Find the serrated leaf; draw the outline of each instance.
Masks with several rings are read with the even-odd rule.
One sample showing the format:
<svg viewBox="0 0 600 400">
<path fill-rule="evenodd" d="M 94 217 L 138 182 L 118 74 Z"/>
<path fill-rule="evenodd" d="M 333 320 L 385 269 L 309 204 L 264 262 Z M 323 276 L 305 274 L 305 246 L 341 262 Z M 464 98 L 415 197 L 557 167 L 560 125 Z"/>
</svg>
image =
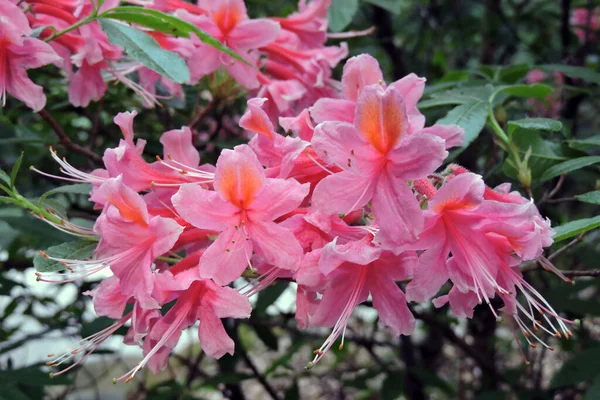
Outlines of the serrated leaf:
<svg viewBox="0 0 600 400">
<path fill-rule="evenodd" d="M 488 102 L 477 102 L 475 103 L 463 104 L 449 111 L 447 115 L 435 123 L 440 124 L 456 124 L 464 129 L 464 143 L 462 147 L 453 151 L 448 160 L 451 160 L 467 148 L 478 136 L 486 123 L 488 112 Z"/>
<path fill-rule="evenodd" d="M 328 12 L 329 29 L 334 32 L 339 32 L 344 30 L 351 22 L 358 9 L 358 0 L 332 0 Z"/>
<path fill-rule="evenodd" d="M 48 197 L 55 194 L 82 194 L 89 195 L 92 188 L 91 184 L 81 183 L 82 184 L 77 184 L 61 186 L 51 190 L 45 193 L 39 198 L 40 204 Z"/>
<path fill-rule="evenodd" d="M 90 258 L 97 246 L 96 242 L 81 240 L 68 242 L 55 246 L 50 247 L 44 251 L 47 255 L 58 258 L 78 260 L 85 260 Z M 65 268 L 60 262 L 51 260 L 39 254 L 34 257 L 33 263 L 36 270 L 40 272 L 55 272 L 64 270 Z"/>
<path fill-rule="evenodd" d="M 569 222 L 559 226 L 554 227 L 555 233 L 553 239 L 555 243 L 578 235 L 584 232 L 600 227 L 600 215 L 595 217 L 581 219 Z"/>
<path fill-rule="evenodd" d="M 125 6 L 110 9 L 100 15 L 101 18 L 106 18 L 118 20 L 135 24 L 150 28 L 156 31 L 179 37 L 189 38 L 191 33 L 196 34 L 201 41 L 236 59 L 248 64 L 245 59 L 211 35 L 189 22 L 160 11 L 141 7 Z"/>
<path fill-rule="evenodd" d="M 501 87 L 495 90 L 498 92 L 504 93 L 511 96 L 521 97 L 528 98 L 534 98 L 543 99 L 547 97 L 553 90 L 550 86 L 544 84 L 536 83 L 531 85 L 523 84 L 513 85 Z"/>
<path fill-rule="evenodd" d="M 107 19 L 99 19 L 100 25 L 111 43 L 123 47 L 129 56 L 143 64 L 143 65 L 176 83 L 186 83 L 190 78 L 189 70 L 185 62 L 180 56 L 173 52 L 162 49 L 158 43 L 153 38 L 139 30 Z"/>
<path fill-rule="evenodd" d="M 554 376 L 551 383 L 552 388 L 578 384 L 584 381 L 591 380 L 600 375 L 600 347 L 588 348 L 583 352 L 575 355 L 566 361 L 558 372 Z"/>
<path fill-rule="evenodd" d="M 21 166 L 24 153 L 22 152 L 16 161 L 11 171 L 10 179 L 10 183 L 12 190 L 13 188 L 14 190 L 16 177 L 19 171 Z"/>
<path fill-rule="evenodd" d="M 579 195 L 574 196 L 580 201 L 593 204 L 600 204 L 600 190 L 598 190 Z"/>
<path fill-rule="evenodd" d="M 512 134 L 517 127 L 528 129 L 536 130 L 553 131 L 560 131 L 562 128 L 562 123 L 556 120 L 545 118 L 526 118 L 528 119 L 514 120 L 508 122 L 509 128 L 509 134 Z"/>
<path fill-rule="evenodd" d="M 594 71 L 588 68 L 556 64 L 547 64 L 539 66 L 539 68 L 545 71 L 556 72 L 560 72 L 569 77 L 582 79 L 582 80 L 600 85 L 600 73 Z"/>
<path fill-rule="evenodd" d="M 540 181 L 543 182 L 564 174 L 589 166 L 600 163 L 600 156 L 586 156 L 566 161 L 553 166 L 549 168 L 544 172 L 540 178 Z"/>
</svg>

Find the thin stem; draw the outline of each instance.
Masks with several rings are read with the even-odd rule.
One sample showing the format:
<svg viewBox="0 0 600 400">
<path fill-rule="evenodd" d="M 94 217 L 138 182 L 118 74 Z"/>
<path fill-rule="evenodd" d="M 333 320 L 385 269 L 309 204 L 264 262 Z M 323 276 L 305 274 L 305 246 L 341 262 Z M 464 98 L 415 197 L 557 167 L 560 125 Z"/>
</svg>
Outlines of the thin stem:
<svg viewBox="0 0 600 400">
<path fill-rule="evenodd" d="M 87 17 L 64 29 L 64 30 L 57 32 L 56 31 L 44 40 L 46 42 L 50 42 L 58 37 L 70 32 L 84 25 L 93 21 L 97 18 L 98 14 L 98 10 L 94 2 L 94 9 L 91 14 Z"/>
</svg>

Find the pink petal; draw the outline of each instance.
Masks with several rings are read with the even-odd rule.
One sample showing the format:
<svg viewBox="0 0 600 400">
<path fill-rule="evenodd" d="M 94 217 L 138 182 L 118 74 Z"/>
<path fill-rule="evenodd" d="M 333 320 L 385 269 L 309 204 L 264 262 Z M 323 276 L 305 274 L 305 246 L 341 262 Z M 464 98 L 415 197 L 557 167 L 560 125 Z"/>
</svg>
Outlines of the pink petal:
<svg viewBox="0 0 600 400">
<path fill-rule="evenodd" d="M 207 190 L 196 184 L 186 184 L 181 186 L 178 192 L 171 198 L 176 211 L 180 214 L 183 219 L 195 226 L 202 229 L 221 231 L 234 225 L 237 221 L 236 214 L 239 209 L 235 206 L 221 198 L 216 192 Z"/>
<path fill-rule="evenodd" d="M 279 124 L 284 130 L 293 132 L 295 136 L 305 141 L 311 141 L 314 131 L 314 126 L 311 119 L 309 110 L 305 108 L 302 112 L 295 117 L 279 117 Z"/>
<path fill-rule="evenodd" d="M 272 122 L 262 107 L 264 103 L 269 99 L 266 98 L 253 98 L 247 101 L 247 109 L 243 116 L 240 119 L 239 126 L 247 130 L 261 134 L 272 140 L 273 140 L 276 134 Z"/>
<path fill-rule="evenodd" d="M 345 309 L 349 304 L 353 293 L 360 279 L 359 268 L 346 268 L 342 273 L 331 280 L 329 285 L 324 292 L 320 302 L 311 320 L 311 324 L 315 326 L 329 327 L 333 327 L 342 315 Z M 356 305 L 368 299 L 368 289 L 364 284 L 357 296 Z"/>
<path fill-rule="evenodd" d="M 212 46 L 202 43 L 193 51 L 187 63 L 190 70 L 190 83 L 196 83 L 203 77 L 216 71 L 222 64 L 222 53 Z"/>
<path fill-rule="evenodd" d="M 373 306 L 378 312 L 380 321 L 383 325 L 388 327 L 396 335 L 409 335 L 413 333 L 415 326 L 415 320 L 406 303 L 405 295 L 398 286 L 393 278 L 382 273 L 381 274 L 375 266 L 369 269 L 367 284 L 373 300 Z"/>
<path fill-rule="evenodd" d="M 250 219 L 255 218 L 266 221 L 272 221 L 283 215 L 292 211 L 299 207 L 309 192 L 310 188 L 310 184 L 299 184 L 295 179 L 267 179 L 265 184 L 248 210 Z"/>
<path fill-rule="evenodd" d="M 0 1 L 0 15 L 2 15 L 2 35 L 10 42 L 20 45 L 22 40 L 22 36 L 26 36 L 31 34 L 32 30 L 29 25 L 29 21 L 21 8 L 9 1 Z"/>
<path fill-rule="evenodd" d="M 353 101 L 329 98 L 319 98 L 313 106 L 309 108 L 310 114 L 315 122 L 316 124 L 327 121 L 341 121 L 351 123 L 353 123 L 354 119 L 356 105 Z"/>
<path fill-rule="evenodd" d="M 397 147 L 387 154 L 392 165 L 387 168 L 396 176 L 404 180 L 414 180 L 424 178 L 435 171 L 442 164 L 443 160 L 447 157 L 448 153 L 445 149 L 445 144 L 444 140 L 436 136 L 425 133 L 414 133 L 404 138 Z"/>
<path fill-rule="evenodd" d="M 281 29 L 278 23 L 267 19 L 254 19 L 241 22 L 227 34 L 227 44 L 231 47 L 243 50 L 254 49 L 262 47 L 276 40 L 280 33 Z"/>
<path fill-rule="evenodd" d="M 452 312 L 456 317 L 463 318 L 472 318 L 473 316 L 474 307 L 478 304 L 479 300 L 475 293 L 471 292 L 465 293 L 461 293 L 455 286 L 450 290 L 449 295 L 441 296 L 433 300 L 433 303 L 436 308 L 439 308 L 449 301 Z"/>
<path fill-rule="evenodd" d="M 437 213 L 441 213 L 445 210 L 473 209 L 479 206 L 483 201 L 485 186 L 481 176 L 471 173 L 467 173 L 456 176 L 446 183 L 439 189 L 434 197 L 429 202 L 429 209 Z"/>
<path fill-rule="evenodd" d="M 122 175 L 116 178 L 112 178 L 105 181 L 95 192 L 91 199 L 92 201 L 99 202 L 103 204 L 109 203 L 118 209 L 121 216 L 124 220 L 135 222 L 141 226 L 147 226 L 149 221 L 149 217 L 146 204 L 141 196 L 122 182 Z"/>
<path fill-rule="evenodd" d="M 23 68 L 28 69 L 39 68 L 43 66 L 61 61 L 62 59 L 50 45 L 41 40 L 33 38 L 25 37 L 22 41 L 22 45 L 18 46 L 14 45 L 9 45 L 7 50 L 13 53 L 11 61 Z"/>
<path fill-rule="evenodd" d="M 312 146 L 319 157 L 328 163 L 364 176 L 371 174 L 374 167 L 379 165 L 382 158 L 358 133 L 356 129 L 351 124 L 343 122 L 324 122 L 316 126 L 312 141 Z"/>
<path fill-rule="evenodd" d="M 319 263 L 319 269 L 323 275 L 330 275 L 336 268 L 345 263 L 349 263 L 361 265 L 366 265 L 378 259 L 381 253 L 381 249 L 371 245 L 371 239 L 365 236 L 366 239 L 350 242 L 344 245 L 337 245 L 337 238 L 323 247 L 321 257 Z"/>
<path fill-rule="evenodd" d="M 200 164 L 200 156 L 193 144 L 192 133 L 189 127 L 185 126 L 178 130 L 171 130 L 166 132 L 161 135 L 160 142 L 163 146 L 163 150 L 166 162 L 170 157 L 179 163 L 195 168 Z"/>
<path fill-rule="evenodd" d="M 347 214 L 355 210 L 362 208 L 372 198 L 374 191 L 374 182 L 368 178 L 362 178 L 350 172 L 344 171 L 344 172 L 333 174 L 320 181 L 315 188 L 312 199 L 312 205 L 315 209 L 324 213 L 333 215 L 342 214 Z"/>
<path fill-rule="evenodd" d="M 101 63 L 91 66 L 85 60 L 82 65 L 72 77 L 68 88 L 69 100 L 75 107 L 87 107 L 91 101 L 97 101 L 101 99 L 106 92 L 107 88 L 106 84 L 102 78 L 100 65 Z"/>
<path fill-rule="evenodd" d="M 223 231 L 211 245 L 207 249 L 200 259 L 200 277 L 206 279 L 213 279 L 218 285 L 227 285 L 240 277 L 242 273 L 249 264 L 249 260 L 252 256 L 253 246 L 251 241 L 246 238 L 239 229 L 232 227 Z"/>
<path fill-rule="evenodd" d="M 250 316 L 252 309 L 250 302 L 246 296 L 240 294 L 238 290 L 228 287 L 222 287 L 209 280 L 203 282 L 205 290 L 209 291 L 202 300 L 208 302 L 214 313 L 218 318 L 247 318 Z"/>
<path fill-rule="evenodd" d="M 26 71 L 22 68 L 13 68 L 9 62 L 7 67 L 11 69 L 4 82 L 0 81 L 0 91 L 5 87 L 6 92 L 25 103 L 31 109 L 36 112 L 44 108 L 46 102 L 46 98 L 43 91 L 43 87 L 35 84 L 28 76 Z"/>
<path fill-rule="evenodd" d="M 446 263 L 449 253 L 447 245 L 442 241 L 436 246 L 428 249 L 419 256 L 418 264 L 413 273 L 413 280 L 406 286 L 406 296 L 409 301 L 423 302 L 427 301 L 437 294 L 440 289 L 449 278 Z"/>
<path fill-rule="evenodd" d="M 403 180 L 384 173 L 378 180 L 373 194 L 372 203 L 373 212 L 380 229 L 375 238 L 384 248 L 397 252 L 403 244 L 412 242 L 416 240 L 424 225 L 424 218 L 418 202 L 413 194 L 411 190 Z"/>
<path fill-rule="evenodd" d="M 271 222 L 253 222 L 248 226 L 250 233 L 250 237 L 257 255 L 259 256 L 268 264 L 274 265 L 278 268 L 295 271 L 299 266 L 303 255 L 303 250 L 298 241 L 290 230 Z"/>
<path fill-rule="evenodd" d="M 257 77 L 258 73 L 258 70 L 256 66 L 256 61 L 250 56 L 239 51 L 238 54 L 242 56 L 248 63 L 248 64 L 235 59 L 228 55 L 223 55 L 221 58 L 226 70 L 236 82 L 248 89 L 255 89 L 259 87 L 259 82 Z"/>
<path fill-rule="evenodd" d="M 342 81 L 344 97 L 348 100 L 356 101 L 364 88 L 369 85 L 376 84 L 384 84 L 383 77 L 378 61 L 370 55 L 366 54 L 361 54 L 361 55 L 353 57 L 347 60 L 343 70 Z"/>
<path fill-rule="evenodd" d="M 105 279 L 92 291 L 94 308 L 96 314 L 114 319 L 120 319 L 123 315 L 129 297 L 123 294 L 119 283 L 119 279 L 115 276 L 110 277 Z"/>
<path fill-rule="evenodd" d="M 198 335 L 202 349 L 208 356 L 215 358 L 220 358 L 227 353 L 233 355 L 235 346 L 234 342 L 228 335 L 224 328 L 222 321 L 215 315 L 213 310 L 207 306 L 201 306 L 199 313 L 200 323 Z"/>
<path fill-rule="evenodd" d="M 120 127 L 121 131 L 126 142 L 132 144 L 133 146 L 134 132 L 133 126 L 134 120 L 138 113 L 135 110 L 130 112 L 122 112 L 117 114 L 113 119 L 114 123 Z"/>
<path fill-rule="evenodd" d="M 296 309 L 295 318 L 300 329 L 307 329 L 309 325 L 310 317 L 315 311 L 320 301 L 317 296 L 317 292 L 311 290 L 299 284 L 297 288 L 296 301 Z"/>
<path fill-rule="evenodd" d="M 422 95 L 424 90 L 426 79 L 419 77 L 413 73 L 412 73 L 389 85 L 396 88 L 400 93 L 404 99 L 405 105 L 407 110 L 412 111 L 417 108 L 416 106 Z"/>
<path fill-rule="evenodd" d="M 156 239 L 152 245 L 152 254 L 156 257 L 166 253 L 173 248 L 184 228 L 181 226 L 174 220 L 170 218 L 164 218 L 157 215 L 150 220 L 149 228 L 152 232 Z"/>
<path fill-rule="evenodd" d="M 265 178 L 264 169 L 257 159 L 256 155 L 249 146 L 245 145 L 236 146 L 234 150 L 223 150 L 220 155 L 217 161 L 214 182 L 214 188 L 218 192 L 222 199 L 226 200 L 238 207 L 243 208 L 248 206 L 253 202 L 255 197 L 262 188 Z"/>
<path fill-rule="evenodd" d="M 397 89 L 391 87 L 385 89 L 378 85 L 370 85 L 363 89 L 357 101 L 356 112 L 354 123 L 355 127 L 366 140 L 376 149 L 383 154 L 387 154 L 389 150 L 396 146 L 408 130 L 408 118 L 402 97 Z"/>
<path fill-rule="evenodd" d="M 149 250 L 140 248 L 138 252 L 111 264 L 110 268 L 120 281 L 122 290 L 124 294 L 129 296 L 133 295 L 143 308 L 153 309 L 159 307 L 158 303 L 151 296 L 154 282 L 152 276 L 151 265 L 153 260 Z"/>
<path fill-rule="evenodd" d="M 430 127 L 424 128 L 419 132 L 428 133 L 437 136 L 445 140 L 445 148 L 448 149 L 448 148 L 462 146 L 464 143 L 464 130 L 457 125 L 442 125 L 436 124 Z"/>
</svg>

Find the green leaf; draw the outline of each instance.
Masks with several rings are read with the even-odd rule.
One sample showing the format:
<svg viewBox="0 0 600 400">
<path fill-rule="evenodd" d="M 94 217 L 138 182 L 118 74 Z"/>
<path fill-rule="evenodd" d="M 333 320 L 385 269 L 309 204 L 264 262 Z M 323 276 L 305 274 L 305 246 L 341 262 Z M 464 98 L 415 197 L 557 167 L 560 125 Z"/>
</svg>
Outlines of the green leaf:
<svg viewBox="0 0 600 400">
<path fill-rule="evenodd" d="M 55 194 L 67 193 L 76 194 L 80 194 L 89 195 L 92 188 L 90 184 L 84 183 L 76 184 L 61 186 L 51 190 L 45 193 L 41 196 L 39 200 L 40 204 L 48 197 Z"/>
<path fill-rule="evenodd" d="M 544 172 L 540 178 L 541 182 L 543 182 L 558 176 L 564 174 L 595 164 L 600 163 L 600 156 L 586 156 L 566 161 L 553 166 L 548 169 Z"/>
<path fill-rule="evenodd" d="M 600 190 L 596 190 L 596 191 L 589 192 L 584 194 L 575 196 L 578 200 L 584 202 L 594 204 L 600 204 Z"/>
<path fill-rule="evenodd" d="M 547 64 L 539 66 L 540 69 L 547 71 L 553 72 L 557 71 L 562 73 L 567 76 L 573 78 L 578 78 L 591 83 L 600 84 L 600 73 L 594 71 L 588 68 L 556 64 Z"/>
<path fill-rule="evenodd" d="M 513 85 L 501 87 L 495 90 L 499 92 L 507 94 L 511 96 L 530 98 L 534 98 L 543 99 L 547 97 L 553 90 L 550 86 L 544 84 L 536 83 L 531 85 L 523 84 Z"/>
<path fill-rule="evenodd" d="M 552 388 L 578 384 L 584 381 L 588 381 L 600 376 L 600 347 L 588 348 L 582 353 L 576 354 L 565 362 L 560 369 L 554 376 L 551 383 Z"/>
<path fill-rule="evenodd" d="M 358 9 L 358 0 L 332 0 L 328 12 L 329 29 L 334 32 L 339 32 L 344 30 L 351 22 Z"/>
<path fill-rule="evenodd" d="M 257 315 L 264 314 L 269 306 L 274 303 L 285 290 L 288 286 L 288 283 L 283 281 L 279 281 L 274 284 L 261 291 L 258 296 L 257 301 L 255 307 L 255 312 Z"/>
<path fill-rule="evenodd" d="M 141 7 L 125 6 L 110 9 L 100 15 L 101 18 L 108 18 L 136 24 L 153 29 L 153 30 L 175 36 L 188 38 L 192 33 L 196 34 L 201 41 L 236 59 L 248 64 L 248 62 L 238 54 L 215 38 L 199 28 L 195 25 L 189 22 L 156 10 Z"/>
<path fill-rule="evenodd" d="M 393 14 L 398 15 L 401 13 L 400 1 L 396 0 L 362 0 L 366 2 L 377 6 L 388 11 Z"/>
<path fill-rule="evenodd" d="M 447 115 L 436 122 L 439 124 L 456 124 L 464 129 L 464 143 L 462 147 L 453 151 L 448 160 L 450 160 L 454 158 L 470 145 L 478 136 L 486 123 L 488 112 L 488 102 L 478 102 L 460 105 L 449 111 Z"/>
<path fill-rule="evenodd" d="M 581 219 L 569 222 L 554 228 L 556 233 L 553 238 L 555 243 L 578 235 L 584 232 L 600 227 L 600 216 L 596 216 L 589 218 Z"/>
<path fill-rule="evenodd" d="M 598 375 L 591 386 L 588 389 L 585 393 L 584 398 L 583 400 L 596 400 L 600 399 L 600 375 Z"/>
<path fill-rule="evenodd" d="M 422 101 L 418 103 L 418 108 L 423 109 L 445 105 L 472 104 L 482 102 L 487 105 L 489 103 L 489 99 L 493 92 L 493 87 L 490 85 L 483 86 L 463 87 L 444 91 L 431 93 L 430 99 Z"/>
<path fill-rule="evenodd" d="M 16 177 L 19 171 L 21 166 L 24 153 L 22 151 L 20 155 L 14 165 L 11 172 L 10 179 L 10 184 L 12 189 L 16 188 L 15 187 L 15 183 Z"/>
<path fill-rule="evenodd" d="M 47 255 L 58 258 L 78 260 L 85 260 L 90 258 L 97 246 L 98 243 L 84 240 L 78 240 L 76 241 L 68 242 L 55 246 L 50 247 L 44 251 Z M 39 254 L 34 257 L 33 264 L 37 271 L 42 272 L 55 272 L 64 270 L 65 268 L 60 262 L 51 260 Z"/>
<path fill-rule="evenodd" d="M 591 146 L 592 147 L 596 147 L 600 146 L 600 135 L 597 135 L 592 137 L 584 139 L 578 139 L 570 140 L 567 142 L 569 146 L 570 147 L 579 150 L 589 150 Z"/>
<path fill-rule="evenodd" d="M 190 77 L 190 73 L 184 60 L 174 52 L 163 50 L 153 38 L 139 30 L 130 27 L 107 19 L 100 19 L 99 21 L 103 30 L 107 35 L 110 42 L 116 45 L 123 47 L 129 56 L 143 64 L 143 65 L 176 83 L 183 83 L 188 81 Z"/>
<path fill-rule="evenodd" d="M 6 171 L 0 170 L 0 180 L 1 180 L 8 185 L 10 185 L 11 180 L 10 176 L 5 172 Z"/>
<path fill-rule="evenodd" d="M 528 119 L 514 120 L 508 122 L 509 128 L 509 134 L 513 135 L 512 134 L 517 127 L 528 129 L 550 131 L 560 131 L 562 128 L 562 123 L 556 120 L 544 118 L 526 118 Z"/>
</svg>

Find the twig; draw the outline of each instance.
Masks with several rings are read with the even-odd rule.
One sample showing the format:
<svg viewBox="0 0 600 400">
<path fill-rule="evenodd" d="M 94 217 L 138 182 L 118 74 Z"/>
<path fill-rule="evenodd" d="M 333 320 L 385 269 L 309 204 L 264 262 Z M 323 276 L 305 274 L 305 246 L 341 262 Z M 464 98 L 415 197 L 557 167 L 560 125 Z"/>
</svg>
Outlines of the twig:
<svg viewBox="0 0 600 400">
<path fill-rule="evenodd" d="M 241 348 L 237 351 L 239 351 L 241 356 L 245 362 L 252 371 L 257 380 L 258 380 L 265 389 L 274 400 L 279 400 L 279 397 L 277 393 L 271 386 L 265 378 L 262 373 L 260 373 L 248 355 L 245 349 Z"/>
<path fill-rule="evenodd" d="M 58 137 L 60 142 L 65 148 L 83 155 L 87 157 L 93 161 L 98 164 L 102 164 L 102 158 L 97 154 L 92 151 L 81 146 L 71 141 L 71 140 L 67 135 L 62 128 L 58 123 L 50 114 L 47 110 L 43 109 L 38 113 L 48 124 L 53 130 Z"/>
<path fill-rule="evenodd" d="M 209 102 L 205 108 L 200 111 L 196 113 L 196 114 L 192 120 L 188 125 L 190 129 L 194 129 L 198 124 L 200 124 L 209 113 L 216 108 L 219 103 L 218 99 L 213 99 L 210 103 Z"/>
<path fill-rule="evenodd" d="M 546 202 L 552 202 L 551 199 L 559 192 L 563 185 L 565 180 L 566 174 L 561 174 L 557 183 L 553 189 L 538 202 L 538 206 Z"/>
</svg>

